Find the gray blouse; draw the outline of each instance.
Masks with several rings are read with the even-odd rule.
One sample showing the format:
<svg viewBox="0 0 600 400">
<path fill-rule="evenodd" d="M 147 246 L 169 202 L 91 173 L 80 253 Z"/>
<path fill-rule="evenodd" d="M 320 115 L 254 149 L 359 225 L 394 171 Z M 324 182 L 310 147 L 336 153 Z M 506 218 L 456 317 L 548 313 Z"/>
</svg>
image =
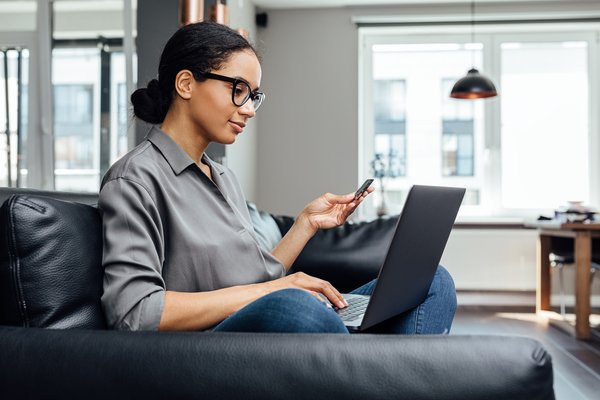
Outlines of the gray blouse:
<svg viewBox="0 0 600 400">
<path fill-rule="evenodd" d="M 191 158 L 168 136 L 156 127 L 152 127 L 144 141 L 114 164 L 103 178 L 99 199 L 99 206 L 103 221 L 103 241 L 104 291 L 102 297 L 102 304 L 110 327 L 126 330 L 157 330 L 162 314 L 165 290 L 184 292 L 209 291 L 232 286 L 268 281 L 284 276 L 284 267 L 274 256 L 259 246 L 242 190 L 231 170 L 214 162 L 204 155 L 202 160 L 210 166 L 214 183 L 204 174 Z"/>
</svg>

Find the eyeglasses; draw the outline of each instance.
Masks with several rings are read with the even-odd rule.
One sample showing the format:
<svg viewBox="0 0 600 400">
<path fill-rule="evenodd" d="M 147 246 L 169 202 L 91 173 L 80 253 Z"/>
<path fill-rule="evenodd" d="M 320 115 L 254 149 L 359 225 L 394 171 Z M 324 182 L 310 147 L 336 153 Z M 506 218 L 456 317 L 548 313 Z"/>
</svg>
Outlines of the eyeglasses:
<svg viewBox="0 0 600 400">
<path fill-rule="evenodd" d="M 223 81 L 232 83 L 232 101 L 234 105 L 241 107 L 250 99 L 252 100 L 255 112 L 258 109 L 264 100 L 266 94 L 256 91 L 252 91 L 248 83 L 243 80 L 207 72 L 205 73 L 197 73 L 203 78 Z"/>
</svg>

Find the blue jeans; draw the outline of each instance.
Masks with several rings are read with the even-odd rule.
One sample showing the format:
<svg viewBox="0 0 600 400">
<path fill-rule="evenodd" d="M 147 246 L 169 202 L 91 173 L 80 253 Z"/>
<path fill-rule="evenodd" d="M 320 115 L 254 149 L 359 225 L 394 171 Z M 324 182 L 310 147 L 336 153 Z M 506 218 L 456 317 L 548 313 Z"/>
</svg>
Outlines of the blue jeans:
<svg viewBox="0 0 600 400">
<path fill-rule="evenodd" d="M 249 304 L 227 318 L 215 327 L 213 331 L 252 332 L 267 332 L 348 333 L 347 329 L 335 311 L 307 291 L 299 289 L 283 289 L 265 296 Z M 438 334 L 449 333 L 456 309 L 456 294 L 453 279 L 444 267 L 438 266 L 426 299 L 417 307 L 368 329 L 365 333 L 426 334 Z M 370 295 L 375 287 L 376 279 L 351 292 L 357 294 Z"/>
</svg>

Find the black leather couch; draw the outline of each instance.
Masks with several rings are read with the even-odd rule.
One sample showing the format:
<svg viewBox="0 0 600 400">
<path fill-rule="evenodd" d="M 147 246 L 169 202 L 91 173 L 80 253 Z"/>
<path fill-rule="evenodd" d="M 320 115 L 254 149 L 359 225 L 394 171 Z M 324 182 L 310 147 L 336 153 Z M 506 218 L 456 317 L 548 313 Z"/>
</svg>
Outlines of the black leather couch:
<svg viewBox="0 0 600 400">
<path fill-rule="evenodd" d="M 429 336 L 413 337 L 389 335 L 277 334 L 122 332 L 107 330 L 100 304 L 102 285 L 101 254 L 101 225 L 94 196 L 0 188 L 0 202 L 7 200 L 0 209 L 0 398 L 105 398 L 316 399 L 554 399 L 551 358 L 538 342 L 530 338 L 499 336 Z M 369 223 L 347 224 L 340 228 L 321 232 L 310 242 L 293 268 L 324 277 L 344 291 L 375 277 L 395 220 L 383 219 Z M 293 220 L 287 217 L 271 217 L 263 212 L 258 218 L 286 232 Z"/>
</svg>

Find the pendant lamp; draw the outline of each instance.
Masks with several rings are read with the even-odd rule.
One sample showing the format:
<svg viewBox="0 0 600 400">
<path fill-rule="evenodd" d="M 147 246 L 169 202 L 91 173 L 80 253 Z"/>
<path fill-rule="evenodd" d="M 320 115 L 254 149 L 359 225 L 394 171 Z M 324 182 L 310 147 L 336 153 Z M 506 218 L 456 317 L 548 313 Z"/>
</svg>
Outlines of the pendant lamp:
<svg viewBox="0 0 600 400">
<path fill-rule="evenodd" d="M 467 75 L 457 81 L 451 90 L 450 97 L 460 99 L 477 99 L 497 96 L 497 92 L 493 83 L 490 79 L 479 73 L 479 71 L 473 67 L 468 71 Z M 473 0 L 471 2 L 471 43 L 474 43 L 474 23 L 475 4 Z M 472 49 L 472 65 L 474 65 L 474 53 Z"/>
</svg>

